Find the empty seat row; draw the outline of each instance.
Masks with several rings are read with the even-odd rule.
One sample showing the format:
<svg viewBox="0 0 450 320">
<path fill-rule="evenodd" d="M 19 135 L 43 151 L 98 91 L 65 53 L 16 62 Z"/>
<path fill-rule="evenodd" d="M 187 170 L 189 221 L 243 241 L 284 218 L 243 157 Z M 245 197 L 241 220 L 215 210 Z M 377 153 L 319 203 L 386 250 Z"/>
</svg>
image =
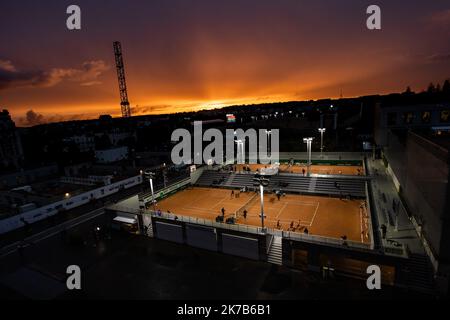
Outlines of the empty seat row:
<svg viewBox="0 0 450 320">
<path fill-rule="evenodd" d="M 270 177 L 269 189 L 279 189 L 291 192 L 321 194 L 344 196 L 365 197 L 365 180 L 359 179 L 344 178 L 324 177 L 311 177 L 288 175 L 281 175 L 275 175 Z M 254 183 L 253 179 L 255 175 L 251 174 L 228 173 L 213 171 L 205 171 L 195 184 L 202 186 L 219 186 L 239 188 L 245 187 L 253 187 Z"/>
</svg>

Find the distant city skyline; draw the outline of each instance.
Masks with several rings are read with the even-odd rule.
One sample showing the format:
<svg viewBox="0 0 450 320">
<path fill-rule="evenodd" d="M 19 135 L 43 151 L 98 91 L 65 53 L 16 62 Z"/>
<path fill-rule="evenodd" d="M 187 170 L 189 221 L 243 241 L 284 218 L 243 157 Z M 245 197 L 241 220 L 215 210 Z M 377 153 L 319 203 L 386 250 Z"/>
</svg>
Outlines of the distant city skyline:
<svg viewBox="0 0 450 320">
<path fill-rule="evenodd" d="M 0 39 L 4 45 L 0 54 L 0 108 L 7 108 L 18 125 L 28 125 L 43 122 L 95 118 L 102 114 L 120 115 L 119 95 L 112 44 L 116 39 L 122 43 L 129 98 L 134 115 L 170 113 L 215 108 L 232 105 L 327 98 L 349 97 L 405 91 L 408 85 L 414 91 L 424 90 L 430 82 L 441 83 L 450 76 L 450 3 L 445 0 L 428 1 L 416 0 L 401 3 L 383 0 L 377 2 L 382 11 L 382 31 L 369 31 L 365 26 L 367 2 L 357 0 L 345 1 L 308 1 L 286 0 L 275 2 L 266 0 L 232 1 L 137 1 L 75 1 L 82 11 L 82 30 L 70 31 L 65 27 L 67 2 L 21 0 L 2 4 L 0 12 Z"/>
</svg>

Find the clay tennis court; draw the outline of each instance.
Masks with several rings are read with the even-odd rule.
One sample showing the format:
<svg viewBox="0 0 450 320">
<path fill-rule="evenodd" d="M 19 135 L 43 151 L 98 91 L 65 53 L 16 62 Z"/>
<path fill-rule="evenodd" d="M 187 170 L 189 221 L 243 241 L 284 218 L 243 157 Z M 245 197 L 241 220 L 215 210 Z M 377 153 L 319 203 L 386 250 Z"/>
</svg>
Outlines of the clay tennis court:
<svg viewBox="0 0 450 320">
<path fill-rule="evenodd" d="M 359 242 L 370 243 L 368 228 L 368 218 L 361 200 L 341 200 L 337 198 L 286 194 L 278 200 L 275 194 L 265 194 L 264 199 L 265 217 L 265 226 L 270 228 L 303 233 L 306 227 L 309 234 L 330 237 L 339 239 L 344 235 L 350 240 Z M 238 197 L 231 195 L 231 190 L 227 189 L 203 188 L 195 187 L 180 191 L 158 202 L 157 208 L 165 212 L 169 211 L 174 214 L 207 219 L 215 221 L 216 217 L 221 215 L 221 208 L 225 208 L 225 217 L 231 217 L 247 203 L 247 216 L 244 220 L 243 214 L 238 214 L 237 223 L 261 227 L 260 208 L 260 196 L 254 192 L 241 192 Z"/>
<path fill-rule="evenodd" d="M 315 174 L 330 175 L 362 175 L 364 171 L 362 166 L 342 165 L 311 165 L 311 173 Z M 290 166 L 286 164 L 280 164 L 279 168 L 280 172 L 290 173 L 294 173 L 303 174 L 303 170 L 307 170 L 306 164 L 301 165 L 297 164 Z M 250 170 L 254 172 L 258 169 L 268 167 L 271 165 L 257 164 L 237 164 L 236 167 L 237 171 L 244 171 L 244 167 L 249 166 Z"/>
</svg>

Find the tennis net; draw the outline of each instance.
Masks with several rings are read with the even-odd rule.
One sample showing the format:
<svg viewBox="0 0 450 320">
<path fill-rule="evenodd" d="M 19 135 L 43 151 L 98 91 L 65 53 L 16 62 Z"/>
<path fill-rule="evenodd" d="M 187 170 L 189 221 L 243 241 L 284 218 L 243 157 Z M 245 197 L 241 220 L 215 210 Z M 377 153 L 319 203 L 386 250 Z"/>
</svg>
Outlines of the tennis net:
<svg viewBox="0 0 450 320">
<path fill-rule="evenodd" d="M 251 206 L 257 201 L 258 197 L 258 193 L 256 191 L 253 196 L 240 208 L 235 212 L 235 219 L 237 220 L 243 216 L 243 213 L 246 209 L 248 212 L 248 208 Z"/>
</svg>

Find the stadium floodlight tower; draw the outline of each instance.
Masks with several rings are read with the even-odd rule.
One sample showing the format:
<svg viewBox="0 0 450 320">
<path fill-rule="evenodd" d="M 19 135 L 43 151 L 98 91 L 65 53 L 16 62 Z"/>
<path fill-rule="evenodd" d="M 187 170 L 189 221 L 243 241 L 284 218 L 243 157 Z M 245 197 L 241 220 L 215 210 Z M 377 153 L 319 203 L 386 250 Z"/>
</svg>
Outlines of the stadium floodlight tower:
<svg viewBox="0 0 450 320">
<path fill-rule="evenodd" d="M 321 136 L 321 146 L 320 148 L 321 152 L 320 157 L 323 158 L 323 137 L 324 133 L 326 130 L 326 128 L 319 128 L 318 131 L 320 132 Z"/>
<path fill-rule="evenodd" d="M 313 137 L 306 137 L 308 138 L 303 138 L 303 142 L 307 144 L 308 161 L 307 164 L 307 175 L 310 176 L 310 168 L 312 163 L 311 160 L 311 148 Z"/>
<path fill-rule="evenodd" d="M 267 147 L 268 153 L 270 152 L 271 154 L 270 145 L 271 147 L 270 141 L 270 137 L 272 133 L 271 130 L 265 130 L 265 132 L 267 136 Z M 268 154 L 269 156 L 271 155 L 269 154 Z"/>
<path fill-rule="evenodd" d="M 150 170 L 146 170 L 144 173 L 145 177 L 149 180 L 151 191 L 152 200 L 153 210 L 156 211 L 156 205 L 154 197 L 153 182 L 154 176 L 155 178 L 155 173 L 151 172 Z"/>
<path fill-rule="evenodd" d="M 261 214 L 260 213 L 261 220 L 261 224 L 263 230 L 265 228 L 264 223 L 264 217 L 265 219 L 264 212 L 264 187 L 267 187 L 270 181 L 269 180 L 269 179 L 261 175 L 255 175 L 255 178 L 253 178 L 253 185 L 255 186 L 259 186 L 260 190 L 260 194 Z"/>
<path fill-rule="evenodd" d="M 244 149 L 244 144 L 242 140 L 236 140 L 235 142 L 237 145 L 237 163 L 239 164 L 243 164 L 245 162 Z"/>
</svg>

